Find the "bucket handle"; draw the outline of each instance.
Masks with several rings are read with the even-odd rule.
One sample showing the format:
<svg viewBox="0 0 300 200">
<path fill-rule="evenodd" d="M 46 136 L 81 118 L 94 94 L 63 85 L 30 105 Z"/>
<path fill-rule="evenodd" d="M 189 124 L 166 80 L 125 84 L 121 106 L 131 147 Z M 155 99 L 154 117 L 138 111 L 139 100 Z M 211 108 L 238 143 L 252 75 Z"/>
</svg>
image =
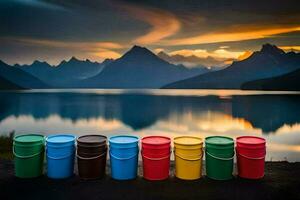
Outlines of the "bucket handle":
<svg viewBox="0 0 300 200">
<path fill-rule="evenodd" d="M 110 152 L 110 157 L 112 157 L 118 160 L 128 160 L 133 158 L 137 156 L 138 154 L 138 153 L 133 155 L 133 156 L 128 157 L 124 158 L 121 158 L 114 155 Z"/>
<path fill-rule="evenodd" d="M 70 154 L 66 156 L 59 157 L 55 158 L 57 157 L 54 157 L 47 155 L 48 158 L 56 160 L 60 160 L 66 158 L 67 158 L 73 155 L 74 154 Z"/>
<path fill-rule="evenodd" d="M 207 152 L 205 153 L 213 158 L 220 160 L 225 161 L 233 160 L 234 158 L 234 154 L 232 157 L 228 158 L 223 158 L 215 156 L 211 154 L 206 151 Z"/>
<path fill-rule="evenodd" d="M 265 159 L 265 156 L 260 157 L 256 158 L 246 156 L 242 154 L 238 153 L 238 155 L 248 159 L 254 160 L 258 160 Z"/>
<path fill-rule="evenodd" d="M 178 154 L 176 154 L 175 149 L 173 151 L 175 156 L 176 156 L 184 160 L 189 161 L 197 161 L 202 159 L 203 157 L 203 150 L 201 156 L 200 157 L 195 159 L 191 159 L 185 158 Z"/>
<path fill-rule="evenodd" d="M 14 156 L 22 159 L 31 158 L 39 155 L 44 152 L 44 149 L 41 151 L 35 154 L 30 155 L 26 156 L 23 156 L 19 155 L 15 152 L 15 148 L 13 146 L 13 154 Z"/>
<path fill-rule="evenodd" d="M 78 153 L 76 153 L 77 157 L 83 160 L 93 160 L 99 158 L 103 156 L 108 152 L 106 150 L 105 152 L 97 156 L 91 157 L 88 158 L 79 156 Z"/>
<path fill-rule="evenodd" d="M 147 159 L 150 160 L 156 161 L 161 160 L 162 160 L 166 159 L 170 157 L 170 155 L 160 158 L 152 158 L 148 157 L 143 154 L 142 153 L 142 157 Z"/>
</svg>

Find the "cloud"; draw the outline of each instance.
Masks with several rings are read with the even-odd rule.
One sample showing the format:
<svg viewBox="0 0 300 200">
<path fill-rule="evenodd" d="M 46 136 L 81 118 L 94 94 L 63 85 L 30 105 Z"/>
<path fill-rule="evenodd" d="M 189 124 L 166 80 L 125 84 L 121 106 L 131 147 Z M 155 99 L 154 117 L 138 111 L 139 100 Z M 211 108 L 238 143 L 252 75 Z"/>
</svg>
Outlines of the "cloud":
<svg viewBox="0 0 300 200">
<path fill-rule="evenodd" d="M 222 48 L 212 51 L 208 51 L 204 49 L 197 49 L 193 50 L 189 49 L 184 49 L 170 52 L 169 54 L 172 55 L 181 55 L 186 57 L 189 56 L 196 56 L 202 58 L 213 57 L 217 59 L 224 59 L 231 58 L 236 59 L 240 56 L 246 52 L 240 51 L 231 51 L 224 49 L 220 49 Z"/>
<path fill-rule="evenodd" d="M 94 56 L 104 59 L 109 58 L 116 59 L 120 57 L 122 57 L 120 56 L 122 55 L 117 52 L 105 49 L 99 49 L 98 52 L 92 53 L 92 55 L 96 55 Z"/>
<path fill-rule="evenodd" d="M 224 49 L 225 48 L 219 47 L 220 48 L 212 51 L 209 51 L 205 49 L 183 49 L 169 52 L 168 54 L 164 53 L 159 53 L 158 55 L 162 58 L 172 63 L 177 64 L 183 64 L 189 67 L 199 66 L 199 65 L 207 67 L 213 67 L 211 66 L 218 67 L 225 66 L 231 64 L 233 61 L 238 60 L 242 60 L 248 58 L 252 53 L 253 52 L 236 51 L 232 51 L 228 50 L 229 46 Z"/>
<path fill-rule="evenodd" d="M 165 46 L 166 45 L 174 46 L 179 45 L 185 45 L 206 44 L 212 43 L 229 42 L 240 41 L 266 38 L 270 37 L 274 35 L 292 32 L 299 31 L 300 31 L 300 25 L 296 25 L 298 26 L 286 27 L 264 27 L 253 30 L 249 29 L 248 31 L 246 27 L 242 28 L 242 30 L 232 30 L 232 32 L 226 32 L 228 31 L 220 32 L 216 32 L 208 33 L 196 36 L 178 39 L 167 40 L 163 42 Z"/>
<path fill-rule="evenodd" d="M 151 27 L 147 33 L 135 39 L 134 39 L 133 43 L 142 45 L 151 44 L 158 42 L 162 39 L 169 37 L 173 35 L 179 31 L 181 27 L 181 23 L 180 22 L 176 17 L 176 16 L 169 12 L 155 8 L 145 8 L 126 4 L 126 5 L 119 6 L 124 9 L 132 16 L 138 20 L 148 23 Z"/>
<path fill-rule="evenodd" d="M 285 51 L 300 51 L 300 46 L 279 46 L 279 48 Z"/>
<path fill-rule="evenodd" d="M 31 62 L 36 59 L 42 59 L 47 61 L 52 64 L 56 64 L 62 60 L 67 58 L 71 56 L 75 56 L 81 59 L 88 59 L 97 61 L 101 61 L 107 58 L 111 58 L 115 59 L 120 57 L 122 55 L 116 51 L 125 48 L 122 44 L 107 41 L 99 42 L 77 42 L 69 41 L 49 40 L 29 38 L 20 38 L 11 37 L 7 38 L 0 38 L 0 41 L 4 42 L 9 41 L 10 45 L 12 43 L 17 46 L 13 49 L 14 55 L 19 55 L 18 63 L 26 63 Z M 11 56 L 7 56 L 9 57 L 8 61 L 12 63 Z M 26 59 L 23 58 L 26 53 L 28 58 Z M 24 47 L 27 51 L 25 52 L 23 51 Z"/>
</svg>

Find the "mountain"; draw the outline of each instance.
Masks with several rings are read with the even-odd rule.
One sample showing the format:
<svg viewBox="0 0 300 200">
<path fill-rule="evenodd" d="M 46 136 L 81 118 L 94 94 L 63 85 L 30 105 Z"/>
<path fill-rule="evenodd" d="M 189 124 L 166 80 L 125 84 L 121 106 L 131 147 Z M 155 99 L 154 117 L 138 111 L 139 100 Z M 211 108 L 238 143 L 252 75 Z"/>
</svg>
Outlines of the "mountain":
<svg viewBox="0 0 300 200">
<path fill-rule="evenodd" d="M 156 55 L 159 57 L 164 60 L 174 64 L 179 64 L 179 63 L 183 64 L 187 66 L 191 65 L 192 66 L 196 66 L 208 68 L 215 67 L 217 70 L 219 66 L 220 67 L 224 66 L 225 64 L 224 65 L 225 60 L 218 60 L 210 56 L 209 56 L 205 58 L 201 58 L 194 55 L 189 56 L 177 55 L 170 55 L 164 52 L 165 51 L 161 51 Z"/>
<path fill-rule="evenodd" d="M 12 83 L 13 84 L 12 87 L 18 87 L 31 89 L 32 88 L 40 89 L 42 88 L 46 88 L 49 86 L 47 85 L 39 79 L 31 75 L 16 67 L 11 66 L 5 63 L 0 60 L 0 76 L 2 79 L 3 84 L 5 82 L 4 80 L 8 81 L 7 86 L 10 87 Z"/>
<path fill-rule="evenodd" d="M 243 84 L 241 88 L 245 90 L 273 90 L 286 91 L 290 90 L 291 91 L 300 91 L 300 69 L 297 70 L 290 73 L 275 77 L 266 79 L 257 80 L 249 82 Z"/>
<path fill-rule="evenodd" d="M 0 77 L 0 90 L 12 90 L 23 89 L 23 88 L 7 80 L 2 77 Z"/>
<path fill-rule="evenodd" d="M 102 63 L 92 62 L 88 59 L 84 61 L 73 57 L 68 61 L 62 61 L 58 66 L 52 66 L 45 62 L 35 61 L 30 65 L 19 66 L 21 69 L 27 72 L 36 77 L 38 77 L 45 82 L 53 87 L 80 87 L 80 81 L 94 76 L 101 72 L 105 65 L 112 62 L 109 58 Z"/>
<path fill-rule="evenodd" d="M 120 58 L 112 62 L 105 67 L 102 72 L 95 76 L 86 80 L 82 81 L 82 87 L 107 88 L 158 88 L 166 84 L 179 80 L 191 77 L 202 73 L 207 72 L 207 70 L 199 69 L 189 69 L 182 65 L 174 65 L 167 62 L 163 60 L 147 49 L 143 47 L 134 46 Z"/>
<path fill-rule="evenodd" d="M 239 89 L 243 83 L 248 82 L 254 80 L 268 78 L 281 75 L 295 70 L 300 68 L 300 54 L 293 53 L 286 53 L 282 50 L 276 47 L 275 45 L 265 44 L 260 51 L 254 52 L 251 56 L 244 60 L 235 62 L 231 65 L 225 69 L 201 75 L 184 80 L 172 83 L 165 86 L 162 88 L 195 88 L 234 89 Z"/>
</svg>

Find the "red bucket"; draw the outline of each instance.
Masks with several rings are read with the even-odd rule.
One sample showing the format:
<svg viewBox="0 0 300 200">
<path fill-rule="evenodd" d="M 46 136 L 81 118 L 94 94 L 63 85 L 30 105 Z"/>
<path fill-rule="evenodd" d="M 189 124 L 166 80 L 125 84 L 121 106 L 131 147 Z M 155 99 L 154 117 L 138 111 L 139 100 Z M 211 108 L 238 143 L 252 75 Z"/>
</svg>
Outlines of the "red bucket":
<svg viewBox="0 0 300 200">
<path fill-rule="evenodd" d="M 163 180 L 168 178 L 169 176 L 170 161 L 171 139 L 167 137 L 159 136 L 147 136 L 149 137 L 144 137 L 142 140 L 142 147 L 143 169 L 143 177 L 148 180 Z"/>
<path fill-rule="evenodd" d="M 263 177 L 264 175 L 265 160 L 266 150 L 266 142 L 264 138 L 257 137 L 253 136 L 244 136 L 236 138 L 236 142 L 237 146 L 236 147 L 237 158 L 238 172 L 239 177 L 243 178 L 252 179 L 259 179 Z"/>
</svg>

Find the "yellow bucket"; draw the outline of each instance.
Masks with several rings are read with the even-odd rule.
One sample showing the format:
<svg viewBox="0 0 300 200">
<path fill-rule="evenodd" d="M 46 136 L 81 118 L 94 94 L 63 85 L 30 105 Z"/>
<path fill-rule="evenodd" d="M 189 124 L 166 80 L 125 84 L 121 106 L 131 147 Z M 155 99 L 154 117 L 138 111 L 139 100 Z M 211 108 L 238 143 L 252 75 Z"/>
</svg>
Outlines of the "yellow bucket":
<svg viewBox="0 0 300 200">
<path fill-rule="evenodd" d="M 187 180 L 195 180 L 201 178 L 202 172 L 202 168 L 203 146 L 203 141 L 201 138 L 192 136 L 183 136 L 179 137 L 175 137 L 174 140 L 174 146 L 175 168 L 175 176 L 180 179 Z"/>
</svg>

